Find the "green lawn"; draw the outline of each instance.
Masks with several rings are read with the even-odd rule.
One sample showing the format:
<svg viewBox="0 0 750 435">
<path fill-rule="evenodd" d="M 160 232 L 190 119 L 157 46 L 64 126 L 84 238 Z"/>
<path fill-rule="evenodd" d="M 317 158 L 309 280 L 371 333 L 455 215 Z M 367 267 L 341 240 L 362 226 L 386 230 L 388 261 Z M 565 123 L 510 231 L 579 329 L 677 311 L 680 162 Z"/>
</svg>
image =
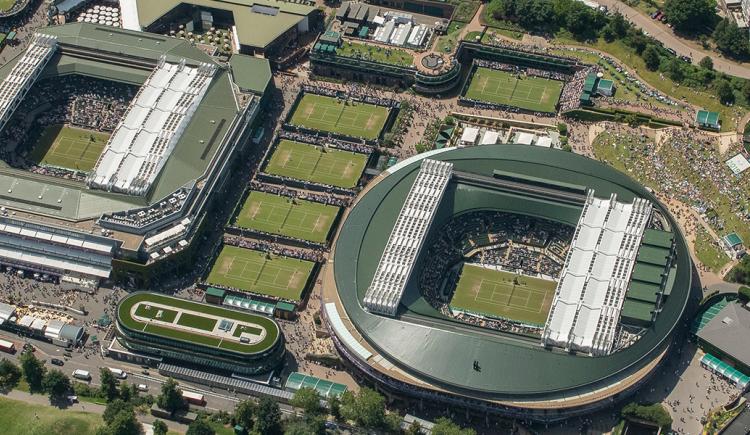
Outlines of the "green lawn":
<svg viewBox="0 0 750 435">
<path fill-rule="evenodd" d="M 268 173 L 308 181 L 336 186 L 344 188 L 352 188 L 356 185 L 367 163 L 367 156 L 363 154 L 333 149 L 326 150 L 321 147 L 287 140 L 281 140 L 264 170 Z"/>
<path fill-rule="evenodd" d="M 559 81 L 536 77 L 524 76 L 519 77 L 515 73 L 478 67 L 473 76 L 464 97 L 476 100 L 516 107 L 527 110 L 552 113 L 556 111 L 556 107 L 563 87 L 563 82 Z"/>
<path fill-rule="evenodd" d="M 126 296 L 120 303 L 118 307 L 118 321 L 127 328 L 166 338 L 180 340 L 210 347 L 216 347 L 237 352 L 252 354 L 266 351 L 275 343 L 279 333 L 278 327 L 274 321 L 266 317 L 196 302 L 155 293 L 138 292 Z M 130 313 L 136 304 L 160 304 L 171 307 L 198 312 L 226 319 L 256 325 L 265 329 L 268 333 L 260 342 L 251 344 L 234 341 L 226 340 L 210 335 L 195 333 L 175 327 L 142 322 L 132 317 Z M 140 309 L 140 305 L 136 309 Z"/>
<path fill-rule="evenodd" d="M 69 434 L 82 435 L 94 435 L 98 426 L 104 425 L 101 417 L 97 414 L 68 410 L 62 410 L 49 406 L 28 404 L 23 402 L 0 397 L 0 424 L 3 428 L 4 435 L 65 435 Z"/>
<path fill-rule="evenodd" d="M 236 226 L 252 229 L 274 234 L 279 234 L 319 243 L 324 243 L 327 239 L 331 227 L 339 211 L 338 207 L 256 191 L 251 191 L 237 217 Z"/>
<path fill-rule="evenodd" d="M 30 160 L 38 164 L 59 167 L 86 172 L 90 171 L 95 165 L 109 138 L 109 134 L 78 128 L 59 125 L 54 125 L 46 128 L 37 141 L 29 156 Z"/>
<path fill-rule="evenodd" d="M 716 245 L 715 241 L 711 238 L 709 233 L 705 229 L 701 228 L 697 232 L 695 243 L 695 253 L 701 263 L 714 272 L 719 272 L 730 260 L 728 256 Z"/>
<path fill-rule="evenodd" d="M 747 108 L 737 105 L 730 107 L 721 104 L 716 96 L 711 91 L 700 91 L 693 88 L 675 83 L 664 74 L 658 71 L 650 71 L 646 68 L 644 60 L 621 41 L 616 41 L 608 43 L 601 39 L 592 44 L 588 43 L 584 44 L 571 38 L 560 36 L 553 41 L 560 44 L 583 46 L 600 50 L 606 52 L 623 63 L 635 69 L 639 77 L 649 85 L 676 100 L 682 100 L 695 106 L 720 113 L 721 127 L 721 132 L 735 131 L 737 127 L 735 117 L 741 117 L 747 112 Z M 564 50 L 557 52 L 574 57 L 575 53 Z"/>
<path fill-rule="evenodd" d="M 0 11 L 4 12 L 12 8 L 15 3 L 15 0 L 0 0 Z"/>
<path fill-rule="evenodd" d="M 260 335 L 263 331 L 257 328 L 245 325 L 238 325 L 234 328 L 236 329 L 233 332 L 233 336 L 238 337 L 244 332 L 246 332 L 253 335 Z"/>
<path fill-rule="evenodd" d="M 290 300 L 299 301 L 301 297 L 313 268 L 314 263 L 287 257 L 277 256 L 267 257 L 268 253 L 225 245 L 218 257 L 207 279 L 209 284 L 219 285 Z"/>
<path fill-rule="evenodd" d="M 491 269 L 469 264 L 464 264 L 456 290 L 450 303 L 451 307 L 489 316 L 514 320 L 527 324 L 544 325 L 550 309 L 556 286 L 556 281 L 539 279 Z"/>
<path fill-rule="evenodd" d="M 414 62 L 413 56 L 405 50 L 394 48 L 388 48 L 373 44 L 366 44 L 353 42 L 344 40 L 343 45 L 336 50 L 336 54 L 340 56 L 357 58 L 402 66 L 412 66 Z"/>
<path fill-rule="evenodd" d="M 319 131 L 336 133 L 355 138 L 362 138 L 375 141 L 380 135 L 388 118 L 389 109 L 385 107 L 358 102 L 346 101 L 331 97 L 312 94 L 305 94 L 295 109 L 290 121 L 291 124 Z"/>
<path fill-rule="evenodd" d="M 170 310 L 162 308 L 149 306 L 142 304 L 137 307 L 135 311 L 136 315 L 141 317 L 151 319 L 155 319 L 169 323 L 173 322 L 177 316 L 178 312 L 173 310 Z"/>
<path fill-rule="evenodd" d="M 217 319 L 191 314 L 192 313 L 183 312 L 177 321 L 178 325 L 189 327 L 211 332 L 214 328 L 217 322 Z"/>
<path fill-rule="evenodd" d="M 458 39 L 462 30 L 466 24 L 464 23 L 454 21 L 449 26 L 447 34 L 438 38 L 435 47 L 435 51 L 442 53 L 452 53 L 456 48 L 458 44 Z"/>
</svg>

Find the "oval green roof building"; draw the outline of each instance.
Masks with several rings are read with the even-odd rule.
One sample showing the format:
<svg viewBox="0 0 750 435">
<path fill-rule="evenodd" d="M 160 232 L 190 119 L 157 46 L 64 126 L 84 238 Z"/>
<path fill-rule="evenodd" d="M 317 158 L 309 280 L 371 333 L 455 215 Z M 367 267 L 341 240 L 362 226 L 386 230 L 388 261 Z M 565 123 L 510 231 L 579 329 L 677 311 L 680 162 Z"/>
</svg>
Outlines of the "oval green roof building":
<svg viewBox="0 0 750 435">
<path fill-rule="evenodd" d="M 665 356 L 676 328 L 686 310 L 690 292 L 692 266 L 684 238 L 674 220 L 651 192 L 624 174 L 593 160 L 568 152 L 522 145 L 496 145 L 440 150 L 419 155 L 395 165 L 368 186 L 346 218 L 335 243 L 334 260 L 324 283 L 324 311 L 339 351 L 388 392 L 523 418 L 553 421 L 611 404 L 613 400 L 637 388 Z M 605 201 L 614 198 L 622 204 L 642 204 L 652 210 L 645 232 L 641 226 L 632 252 L 627 280 L 620 279 L 623 295 L 617 309 L 615 340 L 606 351 L 581 351 L 575 335 L 568 345 L 557 345 L 550 335 L 562 286 L 559 281 L 546 326 L 531 335 L 470 325 L 436 310 L 424 296 L 418 279 L 430 257 L 427 247 L 440 237 L 446 224 L 478 212 L 497 212 L 499 216 L 521 216 L 543 221 L 552 227 L 576 227 L 570 251 L 575 250 L 581 228 L 588 226 L 586 204 Z M 368 308 L 365 300 L 395 224 L 425 158 L 452 164 L 453 171 L 406 284 L 395 315 L 381 315 Z"/>
<path fill-rule="evenodd" d="M 122 299 L 117 307 L 117 323 L 118 339 L 123 346 L 132 351 L 161 357 L 170 360 L 232 372 L 251 374 L 267 371 L 278 365 L 284 353 L 284 339 L 278 324 L 272 318 L 156 293 L 135 292 Z"/>
</svg>

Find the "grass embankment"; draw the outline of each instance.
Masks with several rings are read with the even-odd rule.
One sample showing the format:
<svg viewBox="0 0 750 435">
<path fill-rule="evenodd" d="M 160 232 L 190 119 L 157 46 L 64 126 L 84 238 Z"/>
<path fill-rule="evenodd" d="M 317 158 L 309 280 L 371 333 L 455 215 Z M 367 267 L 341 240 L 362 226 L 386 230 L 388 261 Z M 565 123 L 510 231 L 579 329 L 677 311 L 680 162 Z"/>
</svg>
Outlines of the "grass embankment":
<svg viewBox="0 0 750 435">
<path fill-rule="evenodd" d="M 634 69 L 638 76 L 650 86 L 673 98 L 707 110 L 719 112 L 722 125 L 721 132 L 735 131 L 737 127 L 737 120 L 743 116 L 747 109 L 736 105 L 731 107 L 721 104 L 715 95 L 707 91 L 702 91 L 676 83 L 658 71 L 649 71 L 646 67 L 643 59 L 621 41 L 616 41 L 608 43 L 601 39 L 594 42 L 588 42 L 584 43 L 563 35 L 554 38 L 556 44 L 572 45 L 595 49 L 605 52 Z M 582 54 L 564 50 L 560 52 L 573 57 Z M 619 90 L 615 97 L 619 97 Z"/>
<path fill-rule="evenodd" d="M 0 397 L 0 425 L 5 435 L 44 435 L 59 434 L 94 435 L 97 428 L 103 424 L 101 417 L 97 414 L 68 410 L 62 410 L 49 406 L 28 404 L 23 402 Z"/>
</svg>

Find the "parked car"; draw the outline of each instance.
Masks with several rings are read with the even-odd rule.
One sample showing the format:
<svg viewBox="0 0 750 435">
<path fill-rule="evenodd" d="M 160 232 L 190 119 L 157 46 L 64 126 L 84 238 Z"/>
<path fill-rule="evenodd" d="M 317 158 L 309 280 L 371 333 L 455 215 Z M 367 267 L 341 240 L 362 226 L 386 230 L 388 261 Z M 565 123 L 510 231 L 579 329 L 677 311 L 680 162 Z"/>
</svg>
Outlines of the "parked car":
<svg viewBox="0 0 750 435">
<path fill-rule="evenodd" d="M 147 376 L 150 374 L 148 370 L 143 370 L 140 372 L 144 375 L 148 375 Z"/>
<path fill-rule="evenodd" d="M 138 391 L 144 392 L 148 391 L 148 386 L 144 384 L 138 384 L 136 387 Z"/>
<path fill-rule="evenodd" d="M 60 359 L 56 358 L 53 358 L 50 360 L 51 364 L 58 366 L 62 366 L 64 365 L 64 361 Z"/>
<path fill-rule="evenodd" d="M 677 56 L 677 54 L 675 50 L 671 48 L 668 47 L 666 50 L 670 53 L 675 56 Z"/>
</svg>

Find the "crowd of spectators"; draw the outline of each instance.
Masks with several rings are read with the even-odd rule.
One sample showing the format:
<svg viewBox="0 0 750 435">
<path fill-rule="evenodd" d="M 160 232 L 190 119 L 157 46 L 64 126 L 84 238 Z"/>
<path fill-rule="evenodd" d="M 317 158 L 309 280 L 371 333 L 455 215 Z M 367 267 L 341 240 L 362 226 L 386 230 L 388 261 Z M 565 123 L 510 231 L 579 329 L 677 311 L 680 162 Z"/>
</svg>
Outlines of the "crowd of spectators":
<svg viewBox="0 0 750 435">
<path fill-rule="evenodd" d="M 283 185 L 268 184 L 253 180 L 250 184 L 250 190 L 258 191 L 316 202 L 328 205 L 343 207 L 347 207 L 351 205 L 353 198 L 349 197 L 333 196 L 333 195 L 314 192 L 291 189 Z"/>
<path fill-rule="evenodd" d="M 486 318 L 464 313 L 455 313 L 448 307 L 463 263 L 473 263 L 522 274 L 550 279 L 558 279 L 575 228 L 538 218 L 502 212 L 481 211 L 469 213 L 453 219 L 443 226 L 427 248 L 424 267 L 419 278 L 421 293 L 430 304 L 444 314 L 462 321 L 511 332 L 538 333 L 534 325 L 522 325 L 517 322 Z"/>
<path fill-rule="evenodd" d="M 320 134 L 318 135 L 288 130 L 280 130 L 278 135 L 280 139 L 284 139 L 321 146 L 321 147 L 326 146 L 347 151 L 360 153 L 370 155 L 373 151 L 373 146 L 363 143 L 357 143 L 336 138 L 326 135 Z"/>
<path fill-rule="evenodd" d="M 399 101 L 388 98 L 379 97 L 374 95 L 369 87 L 354 83 L 348 84 L 345 91 L 331 88 L 306 84 L 302 86 L 302 92 L 307 93 L 321 95 L 347 100 L 357 101 L 369 104 L 392 108 L 398 107 Z"/>
<path fill-rule="evenodd" d="M 326 259 L 324 258 L 325 251 L 322 247 L 317 247 L 313 249 L 309 249 L 292 247 L 264 240 L 250 239 L 228 235 L 224 235 L 224 244 L 234 246 L 260 251 L 277 255 L 300 259 L 315 262 L 322 262 Z"/>
<path fill-rule="evenodd" d="M 9 122 L 0 134 L 0 143 L 4 144 L 2 151 L 4 160 L 13 166 L 28 169 L 34 172 L 70 178 L 83 175 L 56 168 L 43 168 L 23 157 L 31 151 L 46 128 L 55 125 L 68 125 L 100 132 L 111 132 L 122 118 L 138 88 L 130 85 L 74 75 L 42 80 L 36 83 L 22 101 Z"/>
<path fill-rule="evenodd" d="M 562 112 L 574 109 L 580 106 L 580 98 L 582 94 L 586 77 L 589 73 L 596 72 L 595 68 L 590 67 L 580 69 L 574 73 L 570 80 L 565 82 L 559 101 L 559 107 Z"/>
</svg>

